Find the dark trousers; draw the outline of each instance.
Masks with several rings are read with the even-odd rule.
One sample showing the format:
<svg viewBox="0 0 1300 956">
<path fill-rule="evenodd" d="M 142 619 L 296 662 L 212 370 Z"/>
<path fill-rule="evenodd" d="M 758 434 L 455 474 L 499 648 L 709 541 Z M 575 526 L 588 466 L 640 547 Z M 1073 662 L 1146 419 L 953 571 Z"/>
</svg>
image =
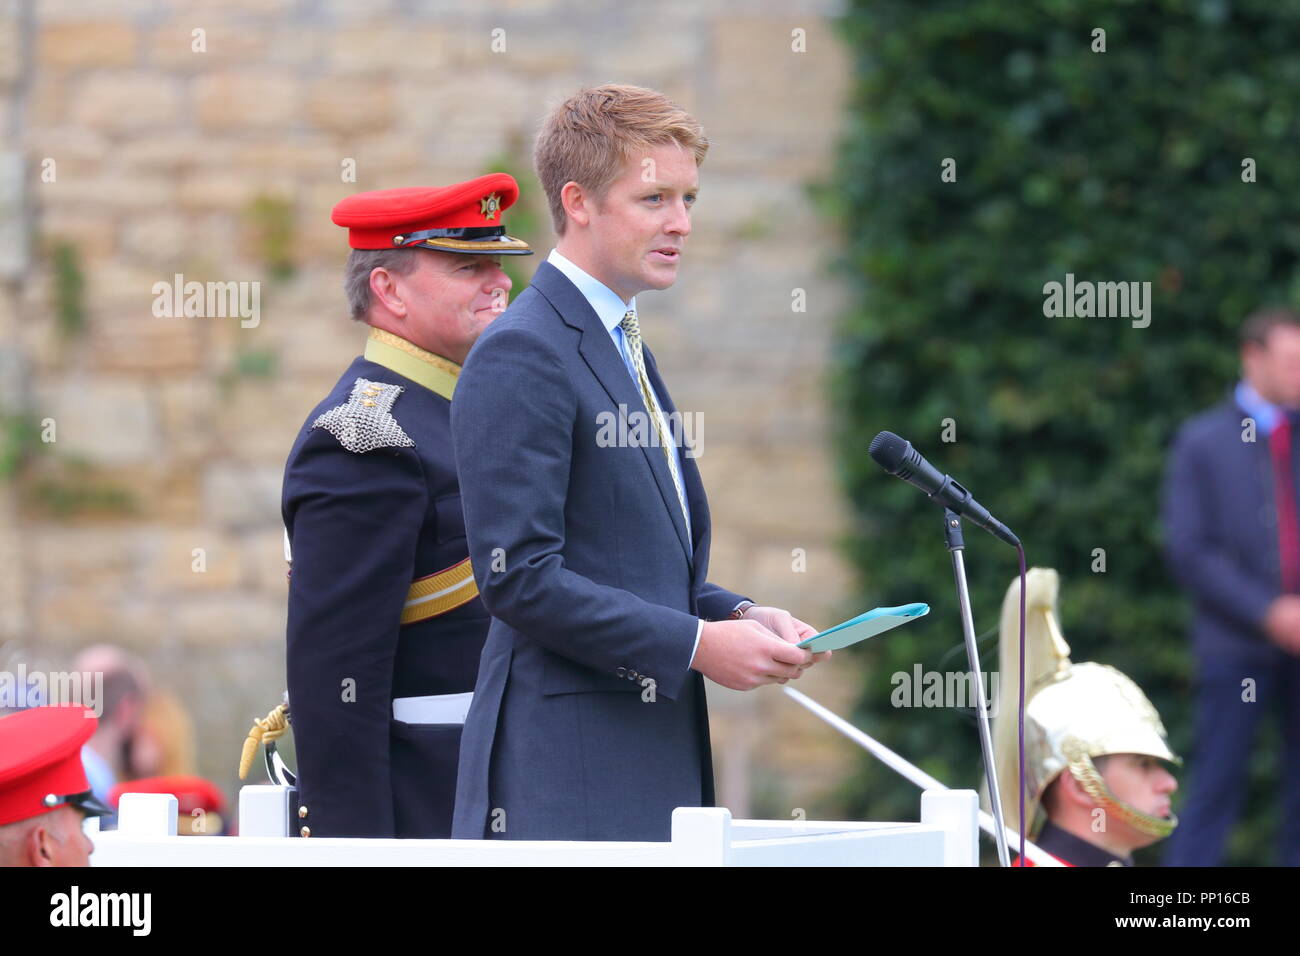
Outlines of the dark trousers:
<svg viewBox="0 0 1300 956">
<path fill-rule="evenodd" d="M 456 787 L 456 778 L 462 725 L 456 724 L 409 724 L 393 719 L 390 724 L 391 746 L 391 784 L 393 793 L 395 836 L 401 838 L 445 839 L 450 837 Z"/>
<path fill-rule="evenodd" d="M 1199 655 L 1194 736 L 1190 765 L 1190 792 L 1164 858 L 1165 866 L 1216 866 L 1221 862 L 1228 834 L 1238 820 L 1246 796 L 1249 768 L 1257 726 L 1266 713 L 1281 715 L 1283 738 L 1281 791 L 1275 804 L 1280 813 L 1279 865 L 1300 865 L 1300 658 L 1272 647 L 1204 652 Z M 1247 694 L 1246 680 L 1254 681 L 1254 701 L 1242 700 Z"/>
</svg>

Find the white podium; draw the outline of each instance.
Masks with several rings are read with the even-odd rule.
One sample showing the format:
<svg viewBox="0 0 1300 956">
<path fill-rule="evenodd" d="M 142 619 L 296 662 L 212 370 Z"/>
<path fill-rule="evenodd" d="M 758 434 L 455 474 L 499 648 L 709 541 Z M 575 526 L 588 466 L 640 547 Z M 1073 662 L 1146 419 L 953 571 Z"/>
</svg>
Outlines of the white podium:
<svg viewBox="0 0 1300 956">
<path fill-rule="evenodd" d="M 923 792 L 919 823 L 734 820 L 726 808 L 678 808 L 673 814 L 670 842 L 354 839 L 289 837 L 288 790 L 277 785 L 244 786 L 240 795 L 240 837 L 177 836 L 176 799 L 164 795 L 124 794 L 119 810 L 120 829 L 101 833 L 87 827 L 96 848 L 90 862 L 96 866 L 623 866 L 978 866 L 978 798 L 973 790 L 934 790 Z"/>
</svg>

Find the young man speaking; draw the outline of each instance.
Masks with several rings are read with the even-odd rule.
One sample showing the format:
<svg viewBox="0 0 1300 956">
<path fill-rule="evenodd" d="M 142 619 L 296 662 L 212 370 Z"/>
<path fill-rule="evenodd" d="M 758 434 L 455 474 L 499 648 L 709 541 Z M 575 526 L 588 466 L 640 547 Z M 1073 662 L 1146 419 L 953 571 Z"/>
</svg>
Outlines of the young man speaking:
<svg viewBox="0 0 1300 956">
<path fill-rule="evenodd" d="M 673 285 L 681 261 L 708 143 L 698 122 L 659 93 L 631 86 L 606 86 L 581 91 L 551 111 L 536 142 L 535 163 L 559 236 L 555 249 L 514 304 L 482 335 L 467 361 L 452 410 L 452 426 L 472 563 L 483 602 L 493 617 L 462 742 L 453 837 L 561 840 L 668 840 L 673 808 L 714 802 L 704 677 L 740 691 L 793 678 L 820 658 L 794 645 L 816 631 L 780 609 L 759 606 L 707 580 L 710 534 L 708 504 L 697 467 L 669 424 L 679 416 L 643 337 L 636 294 Z M 651 427 L 619 431 L 646 439 L 609 443 L 609 415 L 637 416 Z"/>
</svg>

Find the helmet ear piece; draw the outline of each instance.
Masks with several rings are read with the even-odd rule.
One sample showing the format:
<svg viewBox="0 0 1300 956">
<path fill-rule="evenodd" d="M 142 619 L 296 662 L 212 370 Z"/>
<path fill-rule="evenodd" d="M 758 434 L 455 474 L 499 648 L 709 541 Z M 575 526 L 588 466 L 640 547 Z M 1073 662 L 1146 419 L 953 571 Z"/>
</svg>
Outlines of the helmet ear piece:
<svg viewBox="0 0 1300 956">
<path fill-rule="evenodd" d="M 1062 798 L 1061 790 L 1064 785 L 1063 781 L 1065 775 L 1059 773 L 1044 789 L 1039 802 L 1044 812 L 1050 817 L 1056 811 Z"/>
</svg>

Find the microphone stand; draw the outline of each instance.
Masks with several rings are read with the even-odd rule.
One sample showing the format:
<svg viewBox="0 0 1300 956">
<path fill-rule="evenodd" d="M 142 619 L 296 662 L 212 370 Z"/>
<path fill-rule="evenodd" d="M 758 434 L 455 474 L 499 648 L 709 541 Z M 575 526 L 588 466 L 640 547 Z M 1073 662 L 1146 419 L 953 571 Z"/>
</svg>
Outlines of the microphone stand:
<svg viewBox="0 0 1300 956">
<path fill-rule="evenodd" d="M 976 690 L 977 715 L 986 780 L 995 826 L 994 831 L 1000 865 L 1009 868 L 1010 862 L 1002 806 L 995 768 L 987 702 L 979 659 L 963 557 L 964 539 L 959 515 L 949 507 L 944 510 L 946 545 L 951 554 L 965 645 L 969 664 Z"/>
</svg>

